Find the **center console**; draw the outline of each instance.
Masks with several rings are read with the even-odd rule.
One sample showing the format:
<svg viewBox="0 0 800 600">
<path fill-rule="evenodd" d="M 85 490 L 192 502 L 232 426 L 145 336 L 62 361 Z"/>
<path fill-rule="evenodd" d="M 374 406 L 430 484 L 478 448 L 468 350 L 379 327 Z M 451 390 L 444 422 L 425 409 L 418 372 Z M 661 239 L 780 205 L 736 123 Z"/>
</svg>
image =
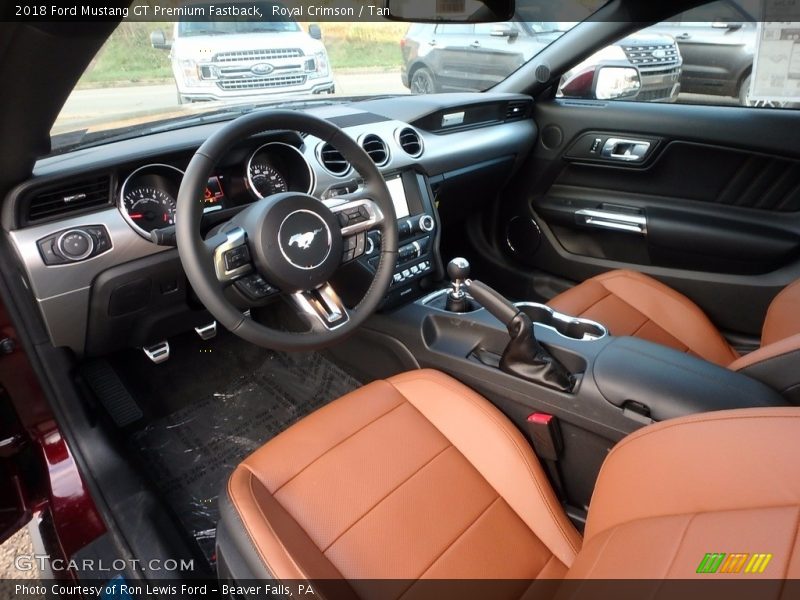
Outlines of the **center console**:
<svg viewBox="0 0 800 600">
<path fill-rule="evenodd" d="M 433 203 L 432 193 L 426 177 L 422 174 L 412 170 L 408 170 L 384 176 L 392 199 L 397 217 L 399 240 L 398 259 L 394 272 L 391 286 L 383 306 L 387 310 L 409 301 L 423 293 L 427 282 L 440 279 L 442 274 L 441 262 L 438 252 L 440 232 L 437 213 Z M 378 230 L 368 233 L 365 252 L 358 262 L 373 274 L 379 262 L 380 234 Z"/>
<path fill-rule="evenodd" d="M 440 289 L 388 313 L 375 315 L 357 340 L 350 342 L 344 362 L 378 363 L 382 353 L 387 373 L 423 367 L 443 370 L 487 397 L 530 437 L 535 449 L 540 431 L 532 431 L 536 423 L 556 421 L 560 428 L 558 451 L 542 457 L 557 487 L 563 482 L 562 497 L 580 513 L 589 501 L 598 470 L 611 447 L 626 435 L 650 423 L 696 413 L 735 408 L 785 406 L 786 402 L 779 393 L 758 381 L 687 354 L 637 338 L 611 336 L 603 324 L 558 313 L 545 305 L 528 302 L 512 303 L 484 284 L 469 279 L 463 264 L 450 264 L 447 272 L 458 275 L 450 288 Z M 467 299 L 461 303 L 448 296 L 466 293 Z"/>
</svg>

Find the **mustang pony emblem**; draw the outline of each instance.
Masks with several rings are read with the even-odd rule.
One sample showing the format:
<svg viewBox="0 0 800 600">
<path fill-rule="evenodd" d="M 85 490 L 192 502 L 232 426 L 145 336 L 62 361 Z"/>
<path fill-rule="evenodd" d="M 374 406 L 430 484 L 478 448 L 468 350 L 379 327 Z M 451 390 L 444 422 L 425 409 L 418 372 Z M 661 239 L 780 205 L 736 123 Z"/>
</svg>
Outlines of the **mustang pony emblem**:
<svg viewBox="0 0 800 600">
<path fill-rule="evenodd" d="M 313 231 L 300 234 L 296 234 L 291 237 L 289 241 L 289 246 L 296 246 L 300 249 L 309 249 L 317 234 L 323 230 L 321 228 Z"/>
</svg>

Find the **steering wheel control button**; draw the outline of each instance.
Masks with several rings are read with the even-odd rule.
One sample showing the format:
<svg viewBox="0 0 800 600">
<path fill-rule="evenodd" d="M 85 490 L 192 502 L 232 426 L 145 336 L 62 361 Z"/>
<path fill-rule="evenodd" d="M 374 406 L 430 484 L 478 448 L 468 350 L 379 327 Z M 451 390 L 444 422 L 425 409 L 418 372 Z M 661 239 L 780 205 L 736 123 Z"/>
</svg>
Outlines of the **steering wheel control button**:
<svg viewBox="0 0 800 600">
<path fill-rule="evenodd" d="M 235 286 L 249 299 L 255 301 L 262 300 L 278 293 L 279 291 L 268 283 L 260 274 L 252 274 L 236 281 Z"/>
<path fill-rule="evenodd" d="M 247 246 L 243 245 L 228 251 L 224 254 L 225 266 L 227 271 L 234 271 L 243 267 L 250 263 L 250 254 Z"/>
<path fill-rule="evenodd" d="M 312 270 L 321 266 L 330 255 L 332 238 L 330 229 L 325 221 L 320 216 L 313 212 L 305 210 L 297 210 L 286 217 L 281 225 L 279 232 L 279 244 L 281 251 L 288 262 L 295 267 L 305 270 Z"/>
<path fill-rule="evenodd" d="M 252 269 L 246 234 L 242 228 L 237 227 L 225 232 L 226 240 L 217 247 L 214 252 L 214 263 L 216 275 L 219 281 L 228 282 L 248 273 Z"/>
</svg>

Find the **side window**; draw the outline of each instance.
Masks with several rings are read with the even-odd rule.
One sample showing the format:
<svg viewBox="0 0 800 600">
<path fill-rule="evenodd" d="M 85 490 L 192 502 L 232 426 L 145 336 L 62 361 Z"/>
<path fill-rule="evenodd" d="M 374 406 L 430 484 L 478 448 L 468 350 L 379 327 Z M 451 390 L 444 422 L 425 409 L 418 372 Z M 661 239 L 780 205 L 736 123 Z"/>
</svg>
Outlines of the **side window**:
<svg viewBox="0 0 800 600">
<path fill-rule="evenodd" d="M 797 57 L 794 67 L 800 64 L 800 41 L 792 38 L 791 31 L 800 31 L 800 23 L 784 23 L 764 24 L 763 39 L 768 41 L 759 44 L 760 27 L 756 21 L 760 15 L 749 13 L 737 0 L 719 0 L 690 10 L 669 21 L 645 28 L 600 51 L 567 73 L 562 80 L 559 90 L 560 96 L 609 100 L 755 107 L 800 108 L 800 76 L 792 72 L 792 61 L 781 61 L 781 56 Z M 762 53 L 754 67 L 758 47 Z M 775 31 L 767 31 L 767 26 L 774 27 Z"/>
</svg>

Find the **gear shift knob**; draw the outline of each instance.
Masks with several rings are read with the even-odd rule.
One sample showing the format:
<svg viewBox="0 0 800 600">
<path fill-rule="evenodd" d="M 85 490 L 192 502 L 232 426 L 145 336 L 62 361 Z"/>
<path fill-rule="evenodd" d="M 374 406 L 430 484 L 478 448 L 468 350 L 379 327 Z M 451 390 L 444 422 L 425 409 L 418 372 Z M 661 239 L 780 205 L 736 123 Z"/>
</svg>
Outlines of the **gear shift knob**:
<svg viewBox="0 0 800 600">
<path fill-rule="evenodd" d="M 453 281 L 463 282 L 469 278 L 470 272 L 470 265 L 467 259 L 458 257 L 450 261 L 447 267 L 447 273 L 449 278 Z"/>
</svg>

